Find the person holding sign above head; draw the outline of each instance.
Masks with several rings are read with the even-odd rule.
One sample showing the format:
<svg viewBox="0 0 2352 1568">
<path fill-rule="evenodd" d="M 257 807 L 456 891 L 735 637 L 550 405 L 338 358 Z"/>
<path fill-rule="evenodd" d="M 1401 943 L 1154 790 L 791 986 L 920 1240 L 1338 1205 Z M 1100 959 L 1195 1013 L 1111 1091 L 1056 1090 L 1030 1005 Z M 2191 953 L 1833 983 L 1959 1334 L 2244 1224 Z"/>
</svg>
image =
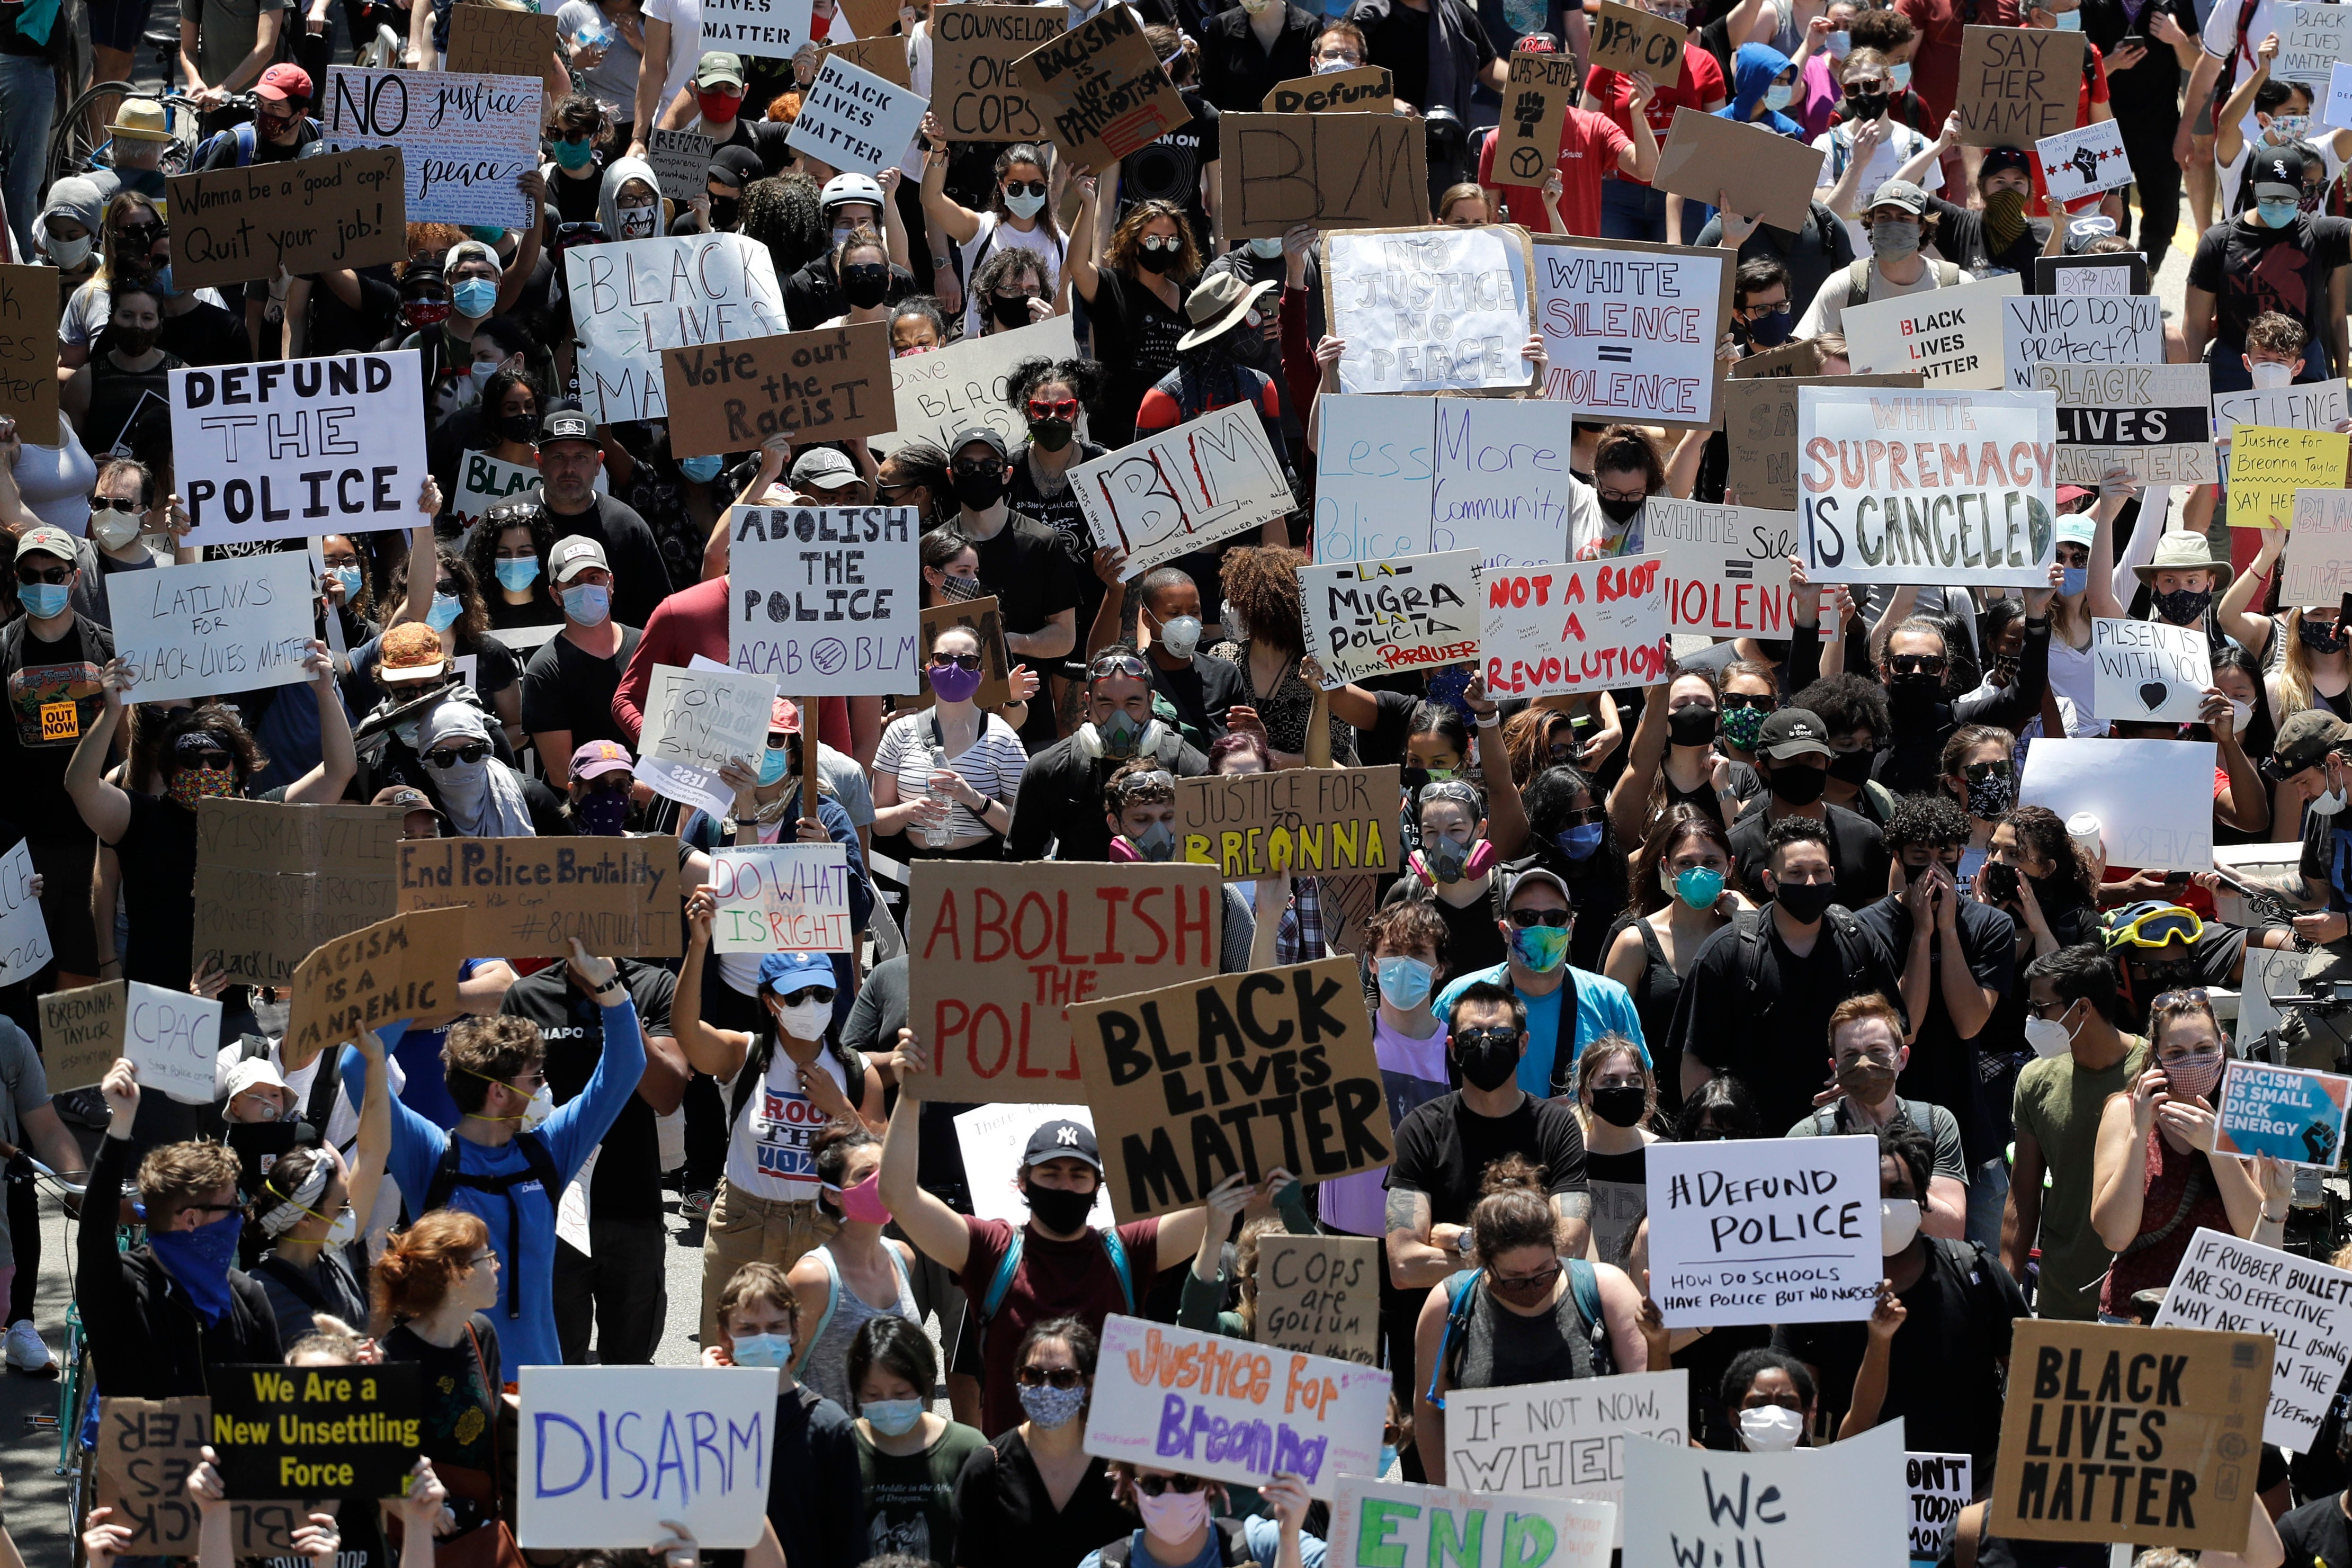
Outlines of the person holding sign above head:
<svg viewBox="0 0 2352 1568">
<path fill-rule="evenodd" d="M 2049 603 L 2063 581 L 2063 569 L 2053 561 L 2048 586 L 2023 591 L 2023 639 L 2014 681 L 2005 687 L 1988 684 L 1956 696 L 1952 695 L 1949 619 L 1913 612 L 1919 590 L 1909 583 L 1895 588 L 1872 632 L 1880 679 L 1886 690 L 1892 729 L 1873 774 L 1899 795 L 1933 789 L 1951 769 L 1944 756 L 1950 741 L 1963 727 L 1974 726 L 2007 730 L 2011 738 L 2040 713 L 2047 688 L 2051 629 Z"/>
<path fill-rule="evenodd" d="M 1537 233 L 1594 236 L 1602 233 L 1603 182 L 1618 175 L 1645 183 L 1656 166 L 1660 143 L 1646 110 L 1656 89 L 1647 75 L 1634 73 L 1628 113 L 1622 120 L 1587 107 L 1570 106 L 1562 119 L 1559 149 L 1540 187 L 1498 181 L 1493 169 L 1499 136 L 1483 140 L 1476 172 L 1477 184 L 1491 193 L 1480 223 L 1512 222 Z M 1531 47 L 1530 40 L 1521 39 L 1519 48 Z M 1440 211 L 1440 223 L 1454 221 Z M 1507 210 L 1507 220 L 1496 214 Z"/>
<path fill-rule="evenodd" d="M 1068 243 L 1060 232 L 1050 204 L 1045 157 L 1034 144 L 1019 143 L 1000 150 L 991 172 L 989 209 L 979 213 L 962 205 L 946 189 L 950 154 L 944 131 L 934 116 L 926 114 L 919 132 L 926 152 L 920 194 L 924 214 L 936 230 L 961 246 L 961 276 L 976 281 L 982 265 L 994 254 L 1015 248 L 1034 252 L 1045 267 L 1048 299 L 1057 285 Z M 963 336 L 978 337 L 994 308 L 977 288 L 968 289 L 963 310 Z M 1017 319 L 995 321 L 1000 328 L 1028 326 L 1032 319 L 1024 305 Z M 934 256 L 935 270 L 950 258 Z"/>
<path fill-rule="evenodd" d="M 2352 714 L 2352 655 L 2347 655 L 2347 625 L 2341 621 L 2342 602 L 2284 606 L 2281 617 L 2264 614 L 2254 609 L 2258 595 L 2265 594 L 2288 538 L 2289 528 L 2277 525 L 2259 531 L 2261 542 L 2249 570 L 2233 580 L 2214 610 L 2214 624 L 2258 661 L 2268 664 L 2277 636 L 2278 659 L 2265 678 L 2265 706 L 2278 724 L 2297 713 L 2319 707 L 2342 719 Z"/>
<path fill-rule="evenodd" d="M 2254 70 L 2244 78 L 2215 117 L 2213 152 L 2223 213 L 2231 218 L 2257 205 L 2250 169 L 2261 160 L 2299 151 L 2305 161 L 2304 186 L 2323 191 L 2332 187 L 2347 164 L 2347 147 L 2352 147 L 2352 132 L 2323 124 L 2313 135 L 2314 89 L 2310 85 L 2276 78 L 2271 75 L 2281 44 L 2276 33 L 2266 36 L 2254 50 Z M 2256 140 L 2249 142 L 2242 129 L 2249 120 L 2260 128 Z M 2305 198 L 2306 213 L 2317 205 Z M 2311 168 L 2315 152 L 2319 168 Z"/>
<path fill-rule="evenodd" d="M 1878 191 L 1895 172 L 1929 145 L 1928 137 L 1893 118 L 1889 60 L 1875 48 L 1856 47 L 1838 66 L 1843 90 L 1836 110 L 1836 121 L 1811 143 L 1826 153 L 1815 198 L 1841 217 L 1856 249 L 1868 246 L 1867 231 L 1858 216 L 1863 195 Z M 1920 187 L 1930 193 L 1942 188 L 1941 164 L 1931 162 L 1919 175 Z"/>
<path fill-rule="evenodd" d="M 1074 294 L 1087 308 L 1095 357 L 1106 367 L 1108 382 L 1100 405 L 1089 410 L 1093 436 L 1108 449 L 1127 445 L 1135 439 L 1135 413 L 1145 393 L 1177 364 L 1177 344 L 1192 325 L 1183 309 L 1186 289 L 1203 267 L 1201 250 L 1182 206 L 1159 198 L 1141 201 L 1128 209 L 1105 238 L 1101 232 L 1097 176 L 1073 174 L 1082 194 L 1066 265 Z"/>
<path fill-rule="evenodd" d="M 1076 1568 L 1323 1568 L 1325 1542 L 1303 1531 L 1311 1502 L 1305 1483 L 1297 1476 L 1277 1472 L 1259 1492 L 1273 1517 L 1255 1513 L 1243 1520 L 1215 1513 L 1220 1505 L 1229 1506 L 1226 1484 L 1195 1476 L 1113 1461 L 1108 1469 L 1113 1493 L 1143 1521 L 1140 1529 L 1083 1557 Z"/>
<path fill-rule="evenodd" d="M 2135 574 L 2150 591 L 2148 619 L 2158 623 L 2177 626 L 2203 626 L 2210 645 L 2228 640 L 2215 607 L 2217 591 L 2231 581 L 2236 572 L 2226 557 L 2216 557 L 2203 533 L 2173 529 L 2158 537 L 2150 559 L 2134 568 Z"/>
</svg>

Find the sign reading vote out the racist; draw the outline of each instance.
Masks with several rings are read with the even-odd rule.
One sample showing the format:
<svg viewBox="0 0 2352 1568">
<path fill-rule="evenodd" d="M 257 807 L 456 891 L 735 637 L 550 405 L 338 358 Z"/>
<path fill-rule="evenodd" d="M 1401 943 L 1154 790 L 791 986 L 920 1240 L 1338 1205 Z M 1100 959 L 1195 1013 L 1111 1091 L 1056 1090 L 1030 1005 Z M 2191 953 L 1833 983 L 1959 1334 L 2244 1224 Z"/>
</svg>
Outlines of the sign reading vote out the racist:
<svg viewBox="0 0 2352 1568">
<path fill-rule="evenodd" d="M 2043 737 L 2029 747 L 2019 786 L 2019 804 L 2046 806 L 2063 821 L 2085 810 L 2098 820 L 2103 850 L 2109 864 L 2195 871 L 2212 867 L 2212 785 L 2215 743 L 2158 739 L 2064 738 Z"/>
<path fill-rule="evenodd" d="M 842 172 L 875 175 L 886 168 L 897 166 L 905 156 L 928 107 L 928 99 L 835 54 L 824 57 L 787 139 L 788 147 L 806 152 Z"/>
<path fill-rule="evenodd" d="M 894 400 L 888 395 L 890 354 L 887 324 L 879 321 L 739 341 L 664 350 L 661 358 L 663 385 L 673 430 L 672 455 L 682 457 L 744 451 L 780 433 L 815 442 L 884 434 L 897 428 Z"/>
<path fill-rule="evenodd" d="M 717 904 L 712 946 L 717 953 L 853 952 L 856 934 L 852 927 L 845 845 L 830 843 L 776 843 L 712 851 L 712 885 Z"/>
<path fill-rule="evenodd" d="M 2303 488 L 2296 493 L 2293 529 L 2279 564 L 2279 603 L 2290 605 L 2336 604 L 2345 593 L 2352 591 L 2352 490 L 2341 488 Z"/>
<path fill-rule="evenodd" d="M 1131 867 L 1050 861 L 1008 865 L 922 861 L 913 866 L 906 928 L 909 963 L 908 1020 L 931 1051 L 932 1072 L 908 1080 L 918 1096 L 952 1101 L 1082 1103 L 1088 1100 L 1065 1010 L 1071 1004 L 1212 977 L 1219 967 L 1223 901 L 1217 869 L 1178 862 L 1157 866 L 1140 882 Z"/>
<path fill-rule="evenodd" d="M 1259 108 L 1268 113 L 1316 113 L 1349 111 L 1385 114 L 1393 112 L 1393 76 L 1387 68 L 1368 65 L 1278 82 L 1264 98 Z"/>
<path fill-rule="evenodd" d="M 2040 141 L 2075 129 L 2085 40 L 2081 33 L 2044 29 L 1967 26 L 1964 31 L 1955 105 L 1962 146 L 2029 148 Z"/>
<path fill-rule="evenodd" d="M 1386 1483 L 1364 1475 L 1343 1475 L 1332 1510 L 1328 1562 L 1373 1568 L 1406 1568 L 1407 1564 L 1454 1563 L 1455 1568 L 1607 1568 L 1618 1510 L 1610 1502 L 1453 1490 L 1406 1483 Z"/>
<path fill-rule="evenodd" d="M 1055 142 L 1078 164 L 1098 169 L 1136 151 L 1186 123 L 1192 115 L 1146 39 L 1131 8 L 1112 5 L 1020 59 L 1015 74 L 1047 102 Z"/>
<path fill-rule="evenodd" d="M 1797 549 L 1797 519 L 1794 512 L 1677 500 L 1654 496 L 1643 509 L 1643 550 L 1664 558 L 1669 631 L 1720 637 L 1748 635 L 1777 638 L 1788 635 L 1790 597 L 1786 561 Z"/>
<path fill-rule="evenodd" d="M 2242 1060 L 2228 1061 L 2216 1108 L 2215 1153 L 2248 1158 L 2263 1154 L 2286 1163 L 2332 1170 L 2339 1164 L 2348 1102 L 2352 1102 L 2352 1077 Z"/>
<path fill-rule="evenodd" d="M 683 953 L 677 841 L 674 836 L 625 838 L 572 837 L 404 841 L 399 845 L 396 895 L 400 911 L 458 907 L 467 910 L 467 951 L 474 953 L 569 956 L 575 937 L 593 953 L 612 956 L 674 957 Z"/>
<path fill-rule="evenodd" d="M 2200 1227 L 2173 1276 L 2153 1326 L 2269 1333 L 2274 1344 L 2269 1406 L 2261 1438 L 2298 1453 L 2310 1451 L 2352 1354 L 2352 1272 Z"/>
<path fill-rule="evenodd" d="M 1219 866 L 1225 881 L 1245 881 L 1278 874 L 1318 875 L 1402 870 L 1402 843 L 1396 830 L 1395 805 L 1400 787 L 1397 764 L 1349 768 L 1286 768 L 1261 774 L 1180 779 L 1175 782 L 1179 858 L 1188 863 Z"/>
<path fill-rule="evenodd" d="M 303 661 L 313 637 L 312 580 L 308 554 L 275 551 L 110 576 L 108 586 L 116 651 L 135 671 L 134 701 L 153 702 L 205 696 L 217 692 L 257 690 L 309 680 Z"/>
<path fill-rule="evenodd" d="M 417 353 L 404 350 L 168 371 L 168 391 L 175 476 L 192 523 L 185 543 L 208 546 L 366 530 L 405 529 L 415 523 L 426 465 Z"/>
<path fill-rule="evenodd" d="M 180 289 L 277 277 L 280 267 L 298 276 L 404 259 L 406 208 L 402 151 L 394 147 L 221 169 L 168 179 L 174 279 Z"/>
<path fill-rule="evenodd" d="M 617 1541 L 660 1539 L 664 1520 L 688 1520 L 703 1547 L 751 1547 L 761 1536 L 775 1452 L 778 1375 L 771 1368 L 534 1365 L 520 1371 L 520 1451 L 516 1467 L 518 1543 L 527 1548 L 585 1548 Z"/>
<path fill-rule="evenodd" d="M 1505 1387 L 1448 1390 L 1445 1410 L 1445 1475 L 1451 1483 L 1478 1490 L 1589 1499 L 1618 1506 L 1622 1530 L 1625 1444 L 1634 1437 L 1678 1445 L 1687 1442 L 1689 1372 L 1675 1370 Z M 1622 1534 L 1603 1545 L 1622 1545 Z"/>
<path fill-rule="evenodd" d="M 1478 551 L 1462 550 L 1440 554 L 1298 568 L 1307 647 L 1320 664 L 1326 687 L 1400 671 L 1475 660 L 1479 628 L 1474 603 Z"/>
<path fill-rule="evenodd" d="M 1033 142 L 1045 138 L 1049 125 L 1041 104 L 1013 68 L 1017 61 L 1066 30 L 1066 15 L 1045 8 L 959 3 L 936 6 L 929 19 L 934 51 L 931 104 L 949 139 Z"/>
<path fill-rule="evenodd" d="M 1823 1447 L 1768 1453 L 1716 1451 L 1637 1437 L 1626 1439 L 1623 1568 L 1755 1568 L 1798 1563 L 1882 1568 L 1906 1561 L 1908 1505 L 1902 1422 L 1891 1420 L 1854 1437 Z"/>
<path fill-rule="evenodd" d="M 1071 469 L 1069 484 L 1097 546 L 1126 551 L 1121 580 L 1288 513 L 1297 503 L 1253 402 L 1216 410 Z"/>
<path fill-rule="evenodd" d="M 1538 696 L 1648 684 L 1662 679 L 1673 658 L 1667 628 L 1664 557 L 1653 555 L 1525 569 L 1481 570 L 1477 585 L 1482 607 L 1480 650 L 1484 685 L 1495 696 Z"/>
<path fill-rule="evenodd" d="M 2095 618 L 2092 653 L 2095 665 L 2094 710 L 2102 720 L 2196 723 L 2212 677 L 2209 645 L 2202 626 L 2178 627 L 2153 622 Z"/>
<path fill-rule="evenodd" d="M 1269 1232 L 1260 1237 L 1256 1273 L 1257 1312 L 1255 1337 L 1262 1343 L 1377 1365 L 1380 1333 L 1379 1242 L 1375 1238 L 1337 1235 L 1309 1236 Z"/>
<path fill-rule="evenodd" d="M 446 1015 L 456 1008 L 460 968 L 468 952 L 464 946 L 465 916 L 459 910 L 445 909 L 394 915 L 353 933 L 324 942 L 296 967 L 282 1051 L 285 1068 L 299 1071 L 322 1051 L 353 1041 L 361 1031 L 375 1030 L 395 1019 Z"/>
<path fill-rule="evenodd" d="M 892 695 L 912 681 L 917 662 L 919 565 L 912 509 L 882 507 L 834 508 L 737 507 L 730 513 L 730 663 L 739 671 L 773 677 L 782 694 L 796 696 Z"/>
<path fill-rule="evenodd" d="M 1391 1160 L 1392 1134 L 1355 958 L 1340 956 L 1312 963 L 1222 976 L 1068 1008 L 1070 1027 L 1097 1125 L 1113 1207 L 1122 1222 L 1185 1208 L 1237 1172 L 1255 1183 L 1277 1166 L 1311 1183 L 1387 1166 Z"/>
<path fill-rule="evenodd" d="M 1790 1322 L 1858 1321 L 1870 1317 L 1884 1271 L 1877 1222 L 1878 1164 L 1875 1140 L 1856 1136 L 1749 1142 L 1737 1145 L 1654 1145 L 1647 1168 L 1653 1294 L 1671 1327 L 1691 1327 L 1760 1322 Z"/>
<path fill-rule="evenodd" d="M 2210 483 L 2217 478 L 2217 461 L 2208 425 L 2206 372 L 2198 365 L 2141 364 L 2081 365 L 2042 363 L 2032 366 L 2034 389 L 2053 392 L 2057 401 L 2057 478 L 2061 484 L 2099 485 L 2113 470 L 2121 469 L 2147 485 Z"/>
<path fill-rule="evenodd" d="M 1334 112 L 1269 115 L 1237 112 L 1220 116 L 1221 218 L 1228 239 L 1276 236 L 1303 223 L 1325 231 L 1415 225 L 1427 217 L 1425 136 L 1411 119 L 1391 114 Z"/>
<path fill-rule="evenodd" d="M 1716 423 L 1723 364 L 1715 350 L 1729 312 L 1733 269 L 1728 252 L 1590 238 L 1537 244 L 1537 319 L 1549 355 L 1544 396 L 1582 419 L 1630 419 L 1675 428 L 1705 428 Z"/>
<path fill-rule="evenodd" d="M 398 147 L 405 183 L 405 221 L 519 227 L 531 221 L 532 204 L 518 186 L 520 176 L 538 168 L 543 85 L 537 76 L 477 76 L 337 67 L 330 69 L 321 130 L 326 152 L 337 153 L 362 148 Z"/>
<path fill-rule="evenodd" d="M 386 1361 L 376 1364 L 316 1365 L 230 1365 L 209 1368 L 211 1407 L 210 1439 L 226 1496 L 251 1499 L 320 1496 L 369 1500 L 404 1496 L 423 1442 L 421 1366 Z"/>
<path fill-rule="evenodd" d="M 2005 300 L 2022 292 L 2021 278 L 2013 273 L 1851 307 L 1842 315 L 1853 370 L 1868 375 L 1918 371 L 1927 386 L 1996 390 L 2004 386 Z"/>
<path fill-rule="evenodd" d="M 2153 366 L 2162 361 L 2164 350 L 2160 302 L 2151 296 L 2080 297 L 2015 294 L 2002 298 L 2003 356 L 2009 390 L 2030 391 L 2039 386 L 2034 369 L 2042 364 Z"/>
<path fill-rule="evenodd" d="M 598 423 L 667 419 L 662 350 L 785 334 L 788 322 L 772 255 L 764 246 L 733 234 L 709 234 L 575 246 L 564 254 L 564 282 L 579 346 L 578 386 L 584 409 Z"/>
<path fill-rule="evenodd" d="M 1519 356 L 1529 332 L 1529 247 L 1524 230 L 1501 225 L 1461 229 L 1443 227 L 1329 235 L 1324 246 L 1330 332 L 1347 337 L 1348 349 L 1340 362 L 1341 390 L 1349 392 L 1414 392 L 1528 386 L 1533 368 Z"/>
</svg>

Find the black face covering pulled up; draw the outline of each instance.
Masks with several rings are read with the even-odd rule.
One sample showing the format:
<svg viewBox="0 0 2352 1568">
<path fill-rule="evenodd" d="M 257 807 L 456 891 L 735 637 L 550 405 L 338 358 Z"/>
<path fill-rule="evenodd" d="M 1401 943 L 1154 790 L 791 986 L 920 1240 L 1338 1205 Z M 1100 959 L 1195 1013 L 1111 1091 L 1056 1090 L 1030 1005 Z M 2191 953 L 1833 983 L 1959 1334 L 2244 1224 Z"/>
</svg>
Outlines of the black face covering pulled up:
<svg viewBox="0 0 2352 1568">
<path fill-rule="evenodd" d="M 1032 1177 L 1023 1181 L 1022 1191 L 1033 1217 L 1045 1229 L 1058 1235 L 1071 1234 L 1084 1227 L 1095 1205 L 1095 1194 L 1091 1191 L 1084 1193 L 1040 1186 Z"/>
</svg>

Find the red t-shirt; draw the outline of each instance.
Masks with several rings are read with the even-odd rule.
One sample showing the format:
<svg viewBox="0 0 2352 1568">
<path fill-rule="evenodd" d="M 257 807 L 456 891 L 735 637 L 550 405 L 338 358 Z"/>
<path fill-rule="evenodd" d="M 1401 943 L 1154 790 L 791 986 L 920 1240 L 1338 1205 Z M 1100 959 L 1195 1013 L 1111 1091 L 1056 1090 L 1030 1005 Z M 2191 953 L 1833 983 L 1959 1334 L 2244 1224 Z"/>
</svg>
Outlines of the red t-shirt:
<svg viewBox="0 0 2352 1568">
<path fill-rule="evenodd" d="M 1622 152 L 1633 144 L 1629 131 L 1603 115 L 1571 106 L 1563 120 L 1560 145 L 1556 162 L 1564 184 L 1559 205 L 1565 231 L 1553 231 L 1538 186 L 1496 181 L 1492 169 L 1500 132 L 1484 139 L 1476 178 L 1482 186 L 1501 191 L 1510 220 L 1536 233 L 1564 232 L 1571 235 L 1596 236 L 1600 235 L 1601 178 L 1619 168 Z"/>
<path fill-rule="evenodd" d="M 2084 78 L 2078 91 L 2077 127 L 2087 126 L 2092 122 L 2093 106 L 2109 102 L 2108 83 L 2102 53 L 2096 45 L 2085 40 L 2089 70 Z M 2048 191 L 2038 157 L 2030 162 L 2034 208 L 2037 214 Z M 2071 214 L 2095 211 L 2104 201 L 2104 194 L 2096 193 L 2068 202 L 2067 210 Z"/>
<path fill-rule="evenodd" d="M 1911 86 L 1926 102 L 1934 123 L 1925 129 L 1931 137 L 1938 133 L 1957 98 L 1958 61 L 1966 26 L 2019 26 L 2022 19 L 2017 0 L 1895 0 L 1897 7 L 1912 23 L 1921 37 L 1912 60 L 1914 70 Z"/>
<path fill-rule="evenodd" d="M 1033 1225 L 1027 1228 L 1020 1264 L 983 1338 L 982 1431 L 1002 1433 L 1025 1419 L 1017 1395 L 1015 1354 L 1031 1326 L 1056 1316 L 1076 1316 L 1099 1334 L 1108 1314 L 1129 1312 L 1119 1279 L 1097 1234 L 1069 1240 L 1044 1239 Z M 1006 1221 L 965 1216 L 970 1250 L 958 1280 L 975 1312 L 985 1296 L 1014 1233 Z M 1150 1218 L 1116 1228 L 1129 1264 L 1129 1276 L 1139 1302 L 1159 1272 L 1157 1244 L 1160 1220 Z"/>
<path fill-rule="evenodd" d="M 1728 92 L 1721 66 L 1708 50 L 1686 42 L 1677 79 L 1671 83 L 1661 82 L 1646 110 L 1654 139 L 1663 146 L 1668 136 L 1677 109 L 1685 106 L 1706 112 L 1728 99 Z M 1589 71 L 1584 100 L 1612 120 L 1631 139 L 1630 99 L 1634 87 L 1629 76 L 1597 66 Z M 1620 173 L 1619 178 L 1632 181 L 1632 176 Z"/>
</svg>

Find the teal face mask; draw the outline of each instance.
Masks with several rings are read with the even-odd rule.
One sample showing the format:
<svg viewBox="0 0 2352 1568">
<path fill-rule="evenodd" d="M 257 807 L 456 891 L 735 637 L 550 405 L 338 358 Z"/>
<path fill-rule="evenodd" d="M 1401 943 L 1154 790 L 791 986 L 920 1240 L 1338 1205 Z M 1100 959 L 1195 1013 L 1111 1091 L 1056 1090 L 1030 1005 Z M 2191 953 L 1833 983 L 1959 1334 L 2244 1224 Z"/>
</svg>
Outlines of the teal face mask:
<svg viewBox="0 0 2352 1568">
<path fill-rule="evenodd" d="M 509 591 L 519 591 L 528 588 L 540 575 L 539 562 L 532 558 L 498 559 L 494 569 L 501 587 Z"/>
<path fill-rule="evenodd" d="M 768 748 L 762 752 L 758 781 L 763 786 L 772 785 L 781 781 L 786 775 L 789 766 L 789 751 L 784 748 Z"/>
<path fill-rule="evenodd" d="M 457 596 L 436 593 L 433 599 L 426 618 L 427 625 L 436 632 L 446 630 L 459 618 L 463 612 L 462 601 Z"/>
<path fill-rule="evenodd" d="M 2293 201 L 2260 201 L 2256 205 L 2261 221 L 2264 225 L 2273 229 L 2283 229 L 2292 226 L 2300 210 L 2299 203 Z"/>
<path fill-rule="evenodd" d="M 1712 868 L 1692 867 L 1676 873 L 1674 880 L 1674 888 L 1678 898 L 1691 908 L 1700 910 L 1711 909 L 1720 899 L 1725 888 L 1725 875 Z"/>
<path fill-rule="evenodd" d="M 589 166 L 595 157 L 592 139 L 583 138 L 576 141 L 569 139 L 559 139 L 554 145 L 554 158 L 560 166 L 568 171 L 577 172 Z"/>
<path fill-rule="evenodd" d="M 1570 938 L 1570 927 L 1538 926 L 1513 929 L 1510 934 L 1512 954 L 1528 969 L 1538 974 L 1552 972 L 1565 962 Z"/>
</svg>

